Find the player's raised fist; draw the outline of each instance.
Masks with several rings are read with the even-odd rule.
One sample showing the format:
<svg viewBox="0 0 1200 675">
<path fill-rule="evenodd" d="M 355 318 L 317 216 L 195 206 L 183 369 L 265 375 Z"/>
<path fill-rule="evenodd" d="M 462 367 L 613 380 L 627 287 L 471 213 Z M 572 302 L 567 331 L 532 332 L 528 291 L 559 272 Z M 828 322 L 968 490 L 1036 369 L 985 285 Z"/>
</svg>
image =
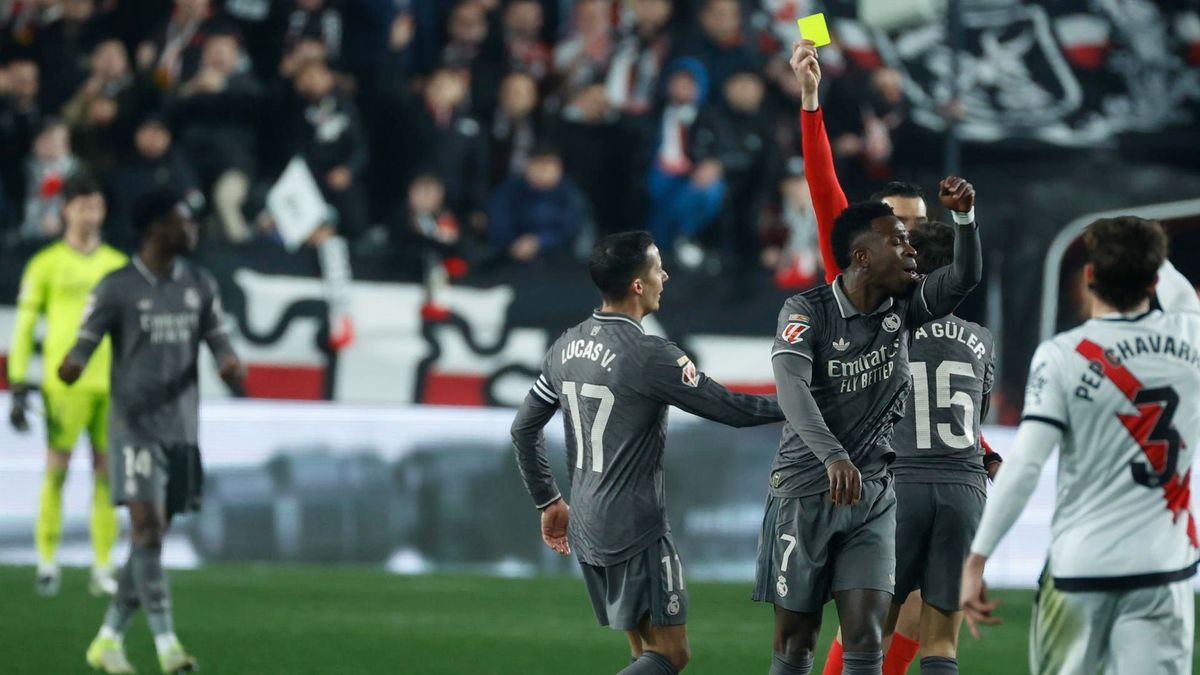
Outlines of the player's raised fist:
<svg viewBox="0 0 1200 675">
<path fill-rule="evenodd" d="M 974 187 L 962 177 L 951 176 L 942 180 L 939 186 L 939 199 L 945 208 L 962 213 L 967 213 L 973 208 L 975 197 Z"/>
</svg>

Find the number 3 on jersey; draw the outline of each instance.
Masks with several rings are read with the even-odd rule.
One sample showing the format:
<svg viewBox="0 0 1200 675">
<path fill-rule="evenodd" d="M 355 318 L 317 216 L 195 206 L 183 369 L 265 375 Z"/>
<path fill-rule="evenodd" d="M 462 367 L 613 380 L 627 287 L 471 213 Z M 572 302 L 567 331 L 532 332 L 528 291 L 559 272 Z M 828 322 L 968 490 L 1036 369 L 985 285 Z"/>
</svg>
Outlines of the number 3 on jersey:
<svg viewBox="0 0 1200 675">
<path fill-rule="evenodd" d="M 571 423 L 574 433 L 576 452 L 575 468 L 584 469 L 585 448 L 591 452 L 591 471 L 602 472 L 604 468 L 604 435 L 615 401 L 615 397 L 609 388 L 602 385 L 584 384 L 580 385 L 571 381 L 563 381 L 562 386 L 563 393 L 567 398 Z M 585 435 L 582 427 L 580 401 L 581 397 L 599 400 L 599 405 L 592 422 L 591 434 Z M 588 441 L 585 445 L 585 437 Z"/>
</svg>

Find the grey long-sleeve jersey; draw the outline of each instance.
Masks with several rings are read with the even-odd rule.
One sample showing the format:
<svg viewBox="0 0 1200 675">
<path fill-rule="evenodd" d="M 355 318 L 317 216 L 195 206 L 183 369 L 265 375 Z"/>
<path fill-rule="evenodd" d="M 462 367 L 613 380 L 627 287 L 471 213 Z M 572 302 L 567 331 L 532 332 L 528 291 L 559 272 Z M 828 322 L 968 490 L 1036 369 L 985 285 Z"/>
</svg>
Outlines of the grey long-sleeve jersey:
<svg viewBox="0 0 1200 675">
<path fill-rule="evenodd" d="M 893 440 L 896 457 L 891 469 L 898 482 L 943 483 L 966 484 L 986 491 L 986 477 L 980 442 L 980 420 L 986 415 L 988 400 L 994 381 L 994 339 L 984 327 L 952 315 L 924 324 L 914 332 L 909 354 L 913 393 L 902 420 L 897 423 Z"/>
<path fill-rule="evenodd" d="M 94 290 L 86 308 L 76 343 L 70 353 L 70 358 L 85 364 L 105 334 L 111 335 L 113 348 L 111 379 L 112 402 L 110 438 L 114 443 L 143 441 L 166 444 L 198 444 L 198 358 L 200 341 L 205 341 L 218 359 L 233 353 L 215 281 L 208 272 L 185 260 L 175 260 L 169 279 L 156 276 L 135 256 L 130 264 L 105 276 Z"/>
<path fill-rule="evenodd" d="M 840 275 L 833 283 L 796 295 L 786 301 L 780 313 L 771 359 L 806 359 L 808 363 L 773 363 L 777 387 L 787 419 L 772 470 L 769 489 L 778 496 L 796 497 L 828 491 L 827 465 L 849 458 L 868 481 L 882 476 L 895 455 L 890 444 L 894 425 L 902 417 L 910 386 L 908 351 L 912 328 L 949 314 L 980 280 L 983 271 L 979 232 L 973 224 L 957 227 L 954 262 L 920 279 L 909 296 L 889 298 L 870 314 L 861 313 L 844 294 Z"/>
<path fill-rule="evenodd" d="M 669 532 L 663 484 L 663 462 L 669 404 L 707 419 L 742 428 L 781 421 L 784 417 L 774 397 L 734 393 L 703 374 L 677 346 L 660 338 L 646 335 L 639 324 L 625 315 L 598 312 L 557 339 L 544 359 L 542 371 L 519 410 L 511 430 L 521 474 L 536 506 L 544 507 L 562 496 L 550 472 L 542 429 L 561 406 L 563 413 L 571 487 L 569 541 L 581 561 L 607 567 L 629 558 Z"/>
</svg>

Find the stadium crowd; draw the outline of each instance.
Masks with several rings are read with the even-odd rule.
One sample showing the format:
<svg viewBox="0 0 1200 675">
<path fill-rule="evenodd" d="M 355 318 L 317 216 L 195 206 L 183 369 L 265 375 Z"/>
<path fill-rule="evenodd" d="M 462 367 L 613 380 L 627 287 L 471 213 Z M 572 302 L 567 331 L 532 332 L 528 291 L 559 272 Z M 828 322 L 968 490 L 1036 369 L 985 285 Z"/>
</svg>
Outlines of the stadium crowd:
<svg viewBox="0 0 1200 675">
<path fill-rule="evenodd" d="M 203 220 L 209 245 L 279 242 L 265 197 L 291 159 L 303 158 L 331 209 L 326 229 L 350 239 L 355 254 L 393 260 L 397 278 L 414 278 L 432 260 L 455 259 L 452 274 L 479 260 L 521 263 L 553 256 L 575 256 L 598 236 L 627 229 L 649 228 L 674 265 L 739 274 L 766 269 L 783 289 L 807 286 L 821 278 L 815 222 L 803 177 L 798 119 L 800 92 L 787 63 L 799 3 L 746 0 L 223 0 L 10 0 L 0 3 L 0 239 L 0 246 L 29 250 L 61 234 L 60 195 L 66 177 L 86 170 L 105 186 L 109 209 L 106 239 L 125 249 L 134 244 L 129 213 L 138 195 L 159 184 L 180 190 Z M 891 177 L 897 156 L 928 163 L 928 153 L 903 152 L 917 132 L 909 122 L 898 72 L 856 59 L 832 46 L 821 50 L 828 125 L 841 179 L 850 194 L 863 194 Z"/>
</svg>

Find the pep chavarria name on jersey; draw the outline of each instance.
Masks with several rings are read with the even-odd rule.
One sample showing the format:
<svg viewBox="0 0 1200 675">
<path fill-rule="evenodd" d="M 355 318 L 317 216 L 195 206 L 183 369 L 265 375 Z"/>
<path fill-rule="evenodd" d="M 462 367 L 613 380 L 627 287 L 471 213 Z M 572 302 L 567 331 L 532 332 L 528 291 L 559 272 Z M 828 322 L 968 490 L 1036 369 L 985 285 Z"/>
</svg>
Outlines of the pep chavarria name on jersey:
<svg viewBox="0 0 1200 675">
<path fill-rule="evenodd" d="M 1111 348 L 1103 350 L 1107 360 L 1116 367 L 1131 359 L 1146 355 L 1165 355 L 1174 357 L 1191 367 L 1200 367 L 1200 350 L 1183 339 L 1177 339 L 1173 336 L 1153 335 L 1145 335 L 1119 341 Z M 1094 400 L 1094 392 L 1102 386 L 1105 376 L 1103 368 L 1099 363 L 1091 362 L 1087 371 L 1080 376 L 1080 384 L 1073 390 L 1076 397 L 1090 401 Z M 1039 373 L 1031 373 L 1030 380 L 1034 379 Z"/>
</svg>

